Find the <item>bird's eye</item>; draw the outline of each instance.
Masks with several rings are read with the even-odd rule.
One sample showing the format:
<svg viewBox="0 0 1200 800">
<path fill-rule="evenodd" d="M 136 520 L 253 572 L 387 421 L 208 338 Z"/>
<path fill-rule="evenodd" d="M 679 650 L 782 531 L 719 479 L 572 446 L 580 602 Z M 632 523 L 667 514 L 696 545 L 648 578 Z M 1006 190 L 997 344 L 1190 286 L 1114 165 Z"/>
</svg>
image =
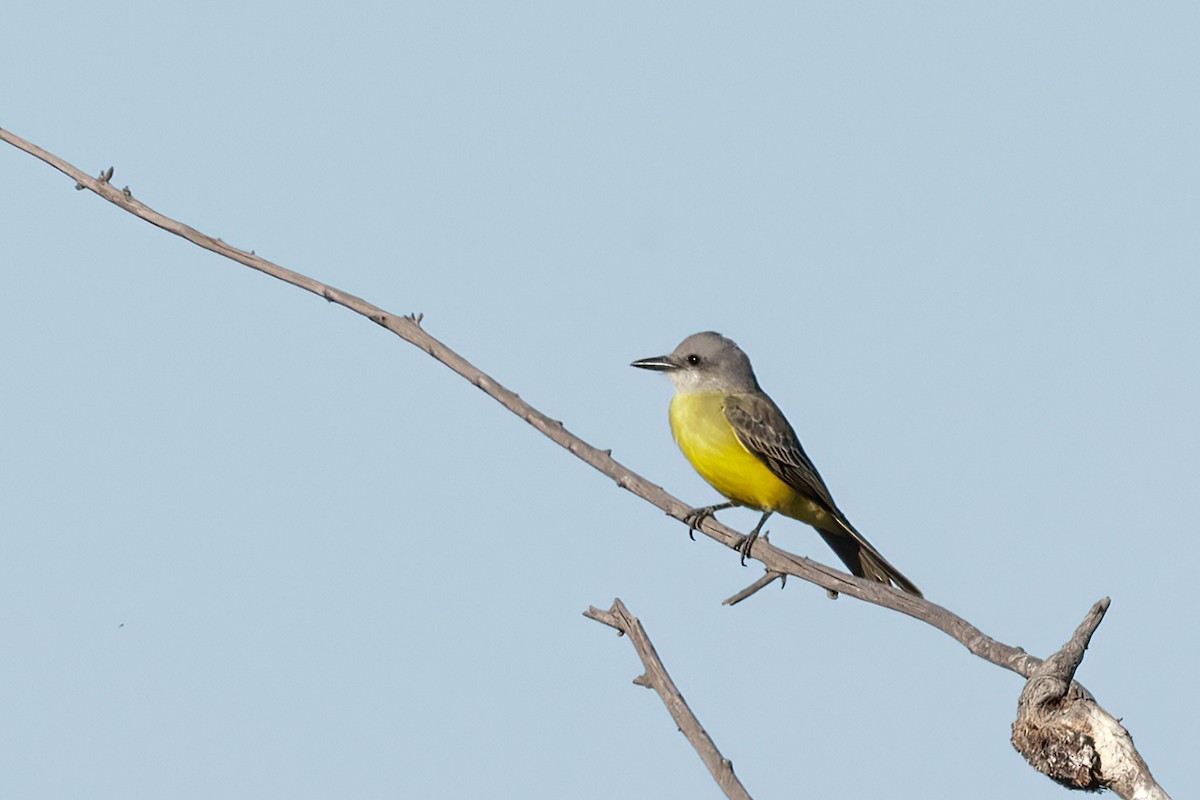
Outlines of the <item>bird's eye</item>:
<svg viewBox="0 0 1200 800">
<path fill-rule="evenodd" d="M 685 359 L 688 364 L 694 366 L 701 364 L 701 357 L 695 354 L 689 354 Z"/>
</svg>

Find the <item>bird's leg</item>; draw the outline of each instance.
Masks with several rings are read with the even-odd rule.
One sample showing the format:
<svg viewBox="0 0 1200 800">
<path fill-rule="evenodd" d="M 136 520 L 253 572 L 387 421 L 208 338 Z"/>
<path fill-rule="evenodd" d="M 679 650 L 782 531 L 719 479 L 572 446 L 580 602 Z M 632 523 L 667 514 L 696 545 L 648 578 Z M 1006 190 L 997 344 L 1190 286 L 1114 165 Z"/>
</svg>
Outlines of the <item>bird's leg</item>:
<svg viewBox="0 0 1200 800">
<path fill-rule="evenodd" d="M 761 529 L 767 520 L 774 512 L 772 511 L 766 511 L 753 529 L 743 540 L 738 549 L 741 554 L 741 563 L 744 567 L 746 559 L 750 553 L 751 547 L 760 534 Z"/>
<path fill-rule="evenodd" d="M 706 517 L 713 516 L 716 511 L 727 509 L 735 505 L 731 502 L 692 509 L 683 517 L 683 521 L 689 525 L 689 537 L 695 542 L 694 532 Z"/>
</svg>

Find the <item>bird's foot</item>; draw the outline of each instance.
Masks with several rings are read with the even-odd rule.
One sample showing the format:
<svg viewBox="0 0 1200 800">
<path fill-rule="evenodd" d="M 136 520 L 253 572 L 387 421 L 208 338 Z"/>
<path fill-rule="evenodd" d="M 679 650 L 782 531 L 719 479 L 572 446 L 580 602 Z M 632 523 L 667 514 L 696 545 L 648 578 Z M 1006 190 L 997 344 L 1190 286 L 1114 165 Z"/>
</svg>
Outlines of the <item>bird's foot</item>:
<svg viewBox="0 0 1200 800">
<path fill-rule="evenodd" d="M 744 536 L 742 541 L 738 548 L 738 550 L 741 555 L 741 565 L 745 567 L 747 557 L 749 557 L 753 544 L 760 536 L 759 528 L 756 528 L 748 534 Z M 764 531 L 761 535 L 765 541 L 769 541 L 769 531 Z"/>
<path fill-rule="evenodd" d="M 715 518 L 715 512 L 721 510 L 730 508 L 735 504 L 731 503 L 724 503 L 703 507 L 695 508 L 690 511 L 683 517 L 683 521 L 689 525 L 689 537 L 695 542 L 694 533 L 702 523 L 704 519 L 711 516 Z"/>
<path fill-rule="evenodd" d="M 772 515 L 773 511 L 766 511 L 749 534 L 744 537 L 738 548 L 741 555 L 741 565 L 745 566 L 746 558 L 750 555 L 753 544 L 758 539 L 761 531 L 764 540 L 768 540 L 768 532 L 762 531 L 764 525 L 768 518 Z"/>
</svg>

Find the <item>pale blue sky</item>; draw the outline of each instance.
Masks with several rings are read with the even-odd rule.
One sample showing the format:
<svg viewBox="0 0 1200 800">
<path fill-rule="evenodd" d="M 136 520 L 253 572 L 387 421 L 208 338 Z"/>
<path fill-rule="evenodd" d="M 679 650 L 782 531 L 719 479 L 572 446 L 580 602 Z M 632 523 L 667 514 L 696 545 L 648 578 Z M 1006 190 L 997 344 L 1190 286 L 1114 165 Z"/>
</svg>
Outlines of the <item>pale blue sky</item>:
<svg viewBox="0 0 1200 800">
<path fill-rule="evenodd" d="M 188 7 L 146 3 L 15 5 L 0 25 L 0 124 L 94 173 L 114 164 L 114 181 L 160 211 L 399 313 L 424 312 L 426 328 L 553 417 L 690 503 L 718 500 L 678 455 L 666 428 L 667 381 L 626 366 L 702 329 L 718 329 L 743 345 L 849 516 L 928 595 L 1003 640 L 1043 655 L 1059 647 L 1098 597 L 1114 599 L 1079 676 L 1125 722 L 1158 778 L 1177 798 L 1191 795 L 1199 638 L 1190 616 L 1196 569 L 1200 308 L 1200 11 L 1194 3 L 767 3 L 296 4 L 240 2 Z M 794 582 L 730 609 L 719 603 L 760 574 L 603 479 L 419 352 L 342 309 L 211 255 L 116 210 L 17 150 L 0 146 L 3 380 L 0 384 L 0 796 L 16 798 L 718 798 L 720 794 L 654 695 L 629 683 L 640 671 L 631 645 L 580 614 L 619 595 L 642 619 L 676 681 L 754 797 L 1053 798 L 1065 792 L 1027 768 L 1007 742 L 1021 682 L 917 622 Z M 834 557 L 807 527 L 782 519 L 770 525 L 775 544 L 827 561 Z"/>
</svg>

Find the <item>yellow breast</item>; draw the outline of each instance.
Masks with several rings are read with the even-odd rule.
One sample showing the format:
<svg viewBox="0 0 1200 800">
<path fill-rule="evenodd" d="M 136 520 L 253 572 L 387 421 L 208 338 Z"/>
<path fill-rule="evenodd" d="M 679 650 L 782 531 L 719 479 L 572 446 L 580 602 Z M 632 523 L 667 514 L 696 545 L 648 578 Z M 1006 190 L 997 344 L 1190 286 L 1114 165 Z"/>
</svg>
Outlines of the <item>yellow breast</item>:
<svg viewBox="0 0 1200 800">
<path fill-rule="evenodd" d="M 699 474 L 720 493 L 736 504 L 765 511 L 782 510 L 785 514 L 798 498 L 797 493 L 743 446 L 723 413 L 722 393 L 698 393 L 676 394 L 670 405 L 670 421 L 675 440 L 686 457 Z"/>
</svg>

